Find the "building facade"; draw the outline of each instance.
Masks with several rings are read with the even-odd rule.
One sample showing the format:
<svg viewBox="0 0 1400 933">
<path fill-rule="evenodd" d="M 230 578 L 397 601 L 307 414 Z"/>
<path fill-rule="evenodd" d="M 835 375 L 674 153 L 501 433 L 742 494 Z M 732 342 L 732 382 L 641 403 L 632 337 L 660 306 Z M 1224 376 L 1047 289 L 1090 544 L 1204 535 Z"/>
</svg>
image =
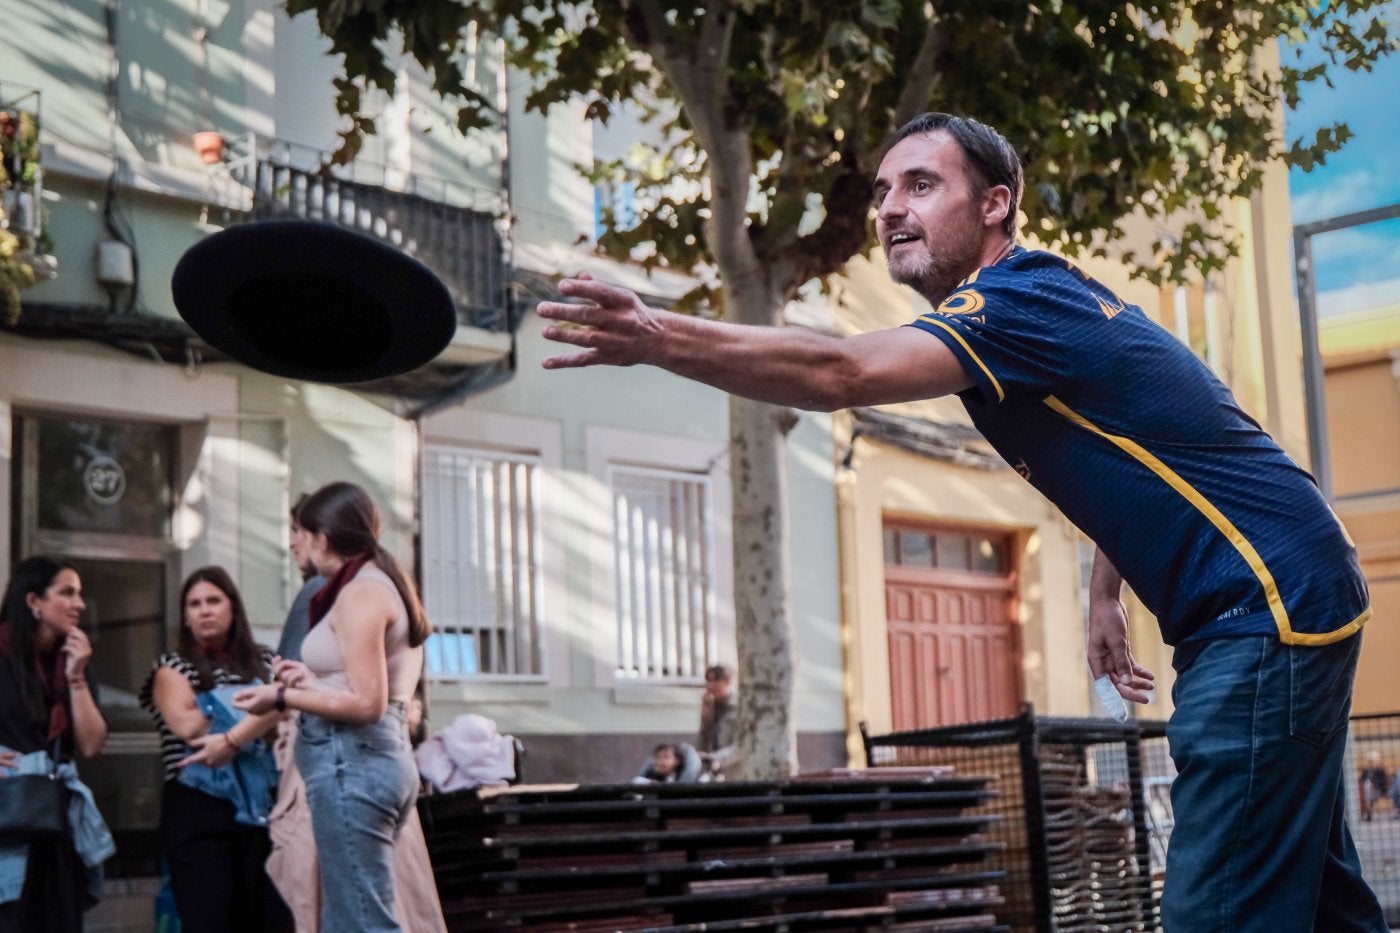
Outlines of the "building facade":
<svg viewBox="0 0 1400 933">
<path fill-rule="evenodd" d="M 469 70 L 480 89 L 507 106 L 510 128 L 460 138 L 414 68 L 403 66 L 396 95 L 373 103 L 380 130 L 351 167 L 321 170 L 336 139 L 331 60 L 310 16 L 289 19 L 271 0 L 213 6 L 191 0 L 161 6 L 84 0 L 55 5 L 0 0 L 0 103 L 34 114 L 38 127 L 37 245 L 57 274 L 23 293 L 18 318 L 0 331 L 0 567 L 42 550 L 75 561 L 83 579 L 98 678 L 112 734 L 106 753 L 82 768 L 119 840 L 109 877 L 153 874 L 161 779 L 155 733 L 135 699 L 154 659 L 175 641 L 180 583 L 197 566 L 223 564 L 239 583 L 260 640 L 273 645 L 299 580 L 287 554 L 287 509 L 298 494 L 341 478 L 365 485 L 385 512 L 385 545 L 416 572 L 436 632 L 429 644 L 429 725 L 444 725 L 463 712 L 485 713 L 524 744 L 527 781 L 629 781 L 657 741 L 695 740 L 704 667 L 735 662 L 725 397 L 658 372 L 545 373 L 538 364 L 546 351 L 528 312 L 559 275 L 587 268 L 665 303 L 694 284 L 595 257 L 596 193 L 575 169 L 595 155 L 594 128 L 580 109 L 528 115 L 508 87 L 497 44 L 483 36 Z M 437 360 L 404 376 L 350 388 L 276 378 L 223 358 L 179 320 L 170 297 L 171 271 L 192 243 L 231 224 L 283 217 L 311 218 L 354 228 L 410 251 L 443 278 L 458 307 L 457 337 Z M 845 763 L 830 417 L 806 414 L 790 437 L 799 653 L 797 724 L 804 767 Z"/>
</svg>

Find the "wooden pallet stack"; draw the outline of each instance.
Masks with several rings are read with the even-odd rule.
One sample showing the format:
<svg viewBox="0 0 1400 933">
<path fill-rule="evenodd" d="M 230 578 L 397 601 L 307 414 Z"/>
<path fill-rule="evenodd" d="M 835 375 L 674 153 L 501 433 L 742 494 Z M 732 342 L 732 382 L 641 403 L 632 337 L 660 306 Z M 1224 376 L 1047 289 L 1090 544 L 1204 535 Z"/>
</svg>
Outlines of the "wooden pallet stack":
<svg viewBox="0 0 1400 933">
<path fill-rule="evenodd" d="M 921 775 L 832 776 L 777 782 L 507 788 L 428 796 L 419 803 L 441 899 L 452 931 L 575 933 L 648 930 L 657 933 L 733 930 L 813 931 L 1004 931 L 994 916 L 1000 901 L 1000 874 L 987 860 L 1000 847 L 985 836 L 992 816 L 971 813 L 993 795 L 984 778 L 955 777 L 924 770 Z"/>
</svg>

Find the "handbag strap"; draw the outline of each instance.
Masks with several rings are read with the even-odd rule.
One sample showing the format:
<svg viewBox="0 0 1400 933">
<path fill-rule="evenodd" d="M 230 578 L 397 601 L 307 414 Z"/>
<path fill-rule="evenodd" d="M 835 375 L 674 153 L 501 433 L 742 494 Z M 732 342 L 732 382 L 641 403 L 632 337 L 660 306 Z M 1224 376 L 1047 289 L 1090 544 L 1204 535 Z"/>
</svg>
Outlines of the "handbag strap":
<svg viewBox="0 0 1400 933">
<path fill-rule="evenodd" d="M 59 780 L 58 770 L 60 761 L 61 749 L 61 736 L 54 738 L 53 746 L 53 750 L 50 756 L 50 766 L 48 776 L 53 780 Z"/>
</svg>

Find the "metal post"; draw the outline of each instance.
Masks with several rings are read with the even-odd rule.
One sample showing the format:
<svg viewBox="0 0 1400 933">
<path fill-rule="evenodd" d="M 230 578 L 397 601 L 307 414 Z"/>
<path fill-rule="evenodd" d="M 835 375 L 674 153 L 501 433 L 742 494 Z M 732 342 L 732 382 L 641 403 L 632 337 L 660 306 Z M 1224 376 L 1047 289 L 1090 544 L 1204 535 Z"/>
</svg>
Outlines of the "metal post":
<svg viewBox="0 0 1400 933">
<path fill-rule="evenodd" d="M 1314 265 L 1311 243 L 1312 234 L 1295 227 L 1294 240 L 1296 274 L 1302 344 L 1302 358 L 1305 410 L 1307 419 L 1309 455 L 1311 471 L 1324 497 L 1331 501 L 1332 489 L 1326 418 L 1324 384 L 1325 373 L 1321 357 L 1317 318 Z"/>
<path fill-rule="evenodd" d="M 1326 421 L 1324 383 L 1325 373 L 1321 357 L 1318 324 L 1315 269 L 1311 241 L 1315 235 L 1400 217 L 1400 203 L 1294 226 L 1294 254 L 1302 341 L 1305 405 L 1308 424 L 1311 470 L 1324 496 L 1332 500 L 1332 485 Z"/>
<path fill-rule="evenodd" d="M 1022 708 L 1017 730 L 1028 860 L 1033 908 L 1036 921 L 1036 933 L 1055 933 L 1057 925 L 1053 910 L 1047 848 L 1046 821 L 1038 729 L 1033 706 L 1027 702 Z"/>
</svg>

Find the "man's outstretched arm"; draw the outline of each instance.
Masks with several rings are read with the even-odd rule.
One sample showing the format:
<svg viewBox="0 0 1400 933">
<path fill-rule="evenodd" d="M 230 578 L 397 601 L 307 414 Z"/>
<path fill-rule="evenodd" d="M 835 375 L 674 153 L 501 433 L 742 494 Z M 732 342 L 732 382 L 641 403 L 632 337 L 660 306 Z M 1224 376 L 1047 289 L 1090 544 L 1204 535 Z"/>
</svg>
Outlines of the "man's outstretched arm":
<svg viewBox="0 0 1400 933">
<path fill-rule="evenodd" d="M 582 348 L 584 352 L 550 357 L 542 363 L 547 370 L 600 365 L 626 366 L 646 363 L 743 397 L 805 409 L 830 411 L 841 408 L 930 398 L 967 389 L 971 382 L 953 353 L 936 337 L 913 328 L 901 327 L 845 338 L 826 336 L 797 328 L 738 325 L 695 318 L 649 308 L 632 292 L 583 277 L 561 281 L 560 294 L 586 303 L 542 302 L 537 309 L 541 317 L 556 322 L 543 330 L 545 338 Z"/>
</svg>

